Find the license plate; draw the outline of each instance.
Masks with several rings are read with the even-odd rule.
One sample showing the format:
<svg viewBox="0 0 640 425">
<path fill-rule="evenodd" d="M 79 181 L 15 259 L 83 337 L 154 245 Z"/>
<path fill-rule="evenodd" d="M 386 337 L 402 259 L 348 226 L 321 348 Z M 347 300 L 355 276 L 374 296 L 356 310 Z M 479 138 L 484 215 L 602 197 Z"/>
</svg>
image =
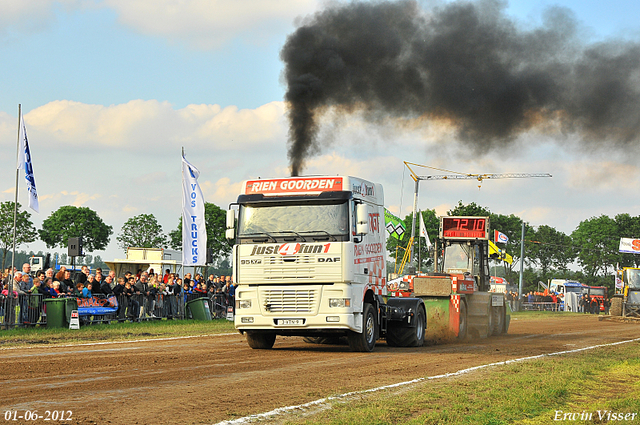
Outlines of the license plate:
<svg viewBox="0 0 640 425">
<path fill-rule="evenodd" d="M 278 319 L 277 324 L 280 325 L 303 325 L 303 319 Z"/>
</svg>

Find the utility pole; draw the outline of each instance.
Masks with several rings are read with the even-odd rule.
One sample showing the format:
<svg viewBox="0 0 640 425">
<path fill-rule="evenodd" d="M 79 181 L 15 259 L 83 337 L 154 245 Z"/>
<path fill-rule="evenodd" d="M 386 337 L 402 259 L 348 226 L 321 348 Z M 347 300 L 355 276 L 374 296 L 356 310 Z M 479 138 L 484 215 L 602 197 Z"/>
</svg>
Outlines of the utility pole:
<svg viewBox="0 0 640 425">
<path fill-rule="evenodd" d="M 521 245 L 520 266 L 519 283 L 518 298 L 516 304 L 518 311 L 520 308 L 520 302 L 522 298 L 523 284 L 523 277 L 524 255 L 524 248 L 525 228 L 525 224 L 523 220 L 522 224 L 521 239 Z"/>
</svg>

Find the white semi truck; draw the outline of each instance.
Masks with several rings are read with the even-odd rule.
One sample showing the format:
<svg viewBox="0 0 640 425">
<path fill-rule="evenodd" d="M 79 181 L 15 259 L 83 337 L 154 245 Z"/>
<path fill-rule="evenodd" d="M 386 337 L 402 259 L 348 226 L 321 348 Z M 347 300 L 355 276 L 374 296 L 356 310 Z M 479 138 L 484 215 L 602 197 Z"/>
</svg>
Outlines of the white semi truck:
<svg viewBox="0 0 640 425">
<path fill-rule="evenodd" d="M 238 284 L 235 294 L 235 327 L 246 336 L 251 348 L 268 349 L 272 347 L 278 334 L 315 338 L 334 338 L 346 336 L 352 351 L 373 351 L 377 338 L 386 338 L 389 345 L 420 346 L 424 341 L 427 322 L 427 313 L 424 299 L 406 294 L 396 297 L 388 297 L 386 281 L 386 230 L 384 226 L 383 187 L 359 178 L 345 176 L 329 177 L 322 176 L 251 180 L 244 182 L 237 201 L 227 213 L 227 238 L 236 240 L 233 250 L 234 279 Z M 439 294 L 457 306 L 454 334 L 458 335 L 458 326 L 465 326 L 461 333 L 466 334 L 466 312 L 463 320 L 459 318 L 461 295 L 450 295 L 458 286 L 444 281 L 437 289 Z"/>
</svg>

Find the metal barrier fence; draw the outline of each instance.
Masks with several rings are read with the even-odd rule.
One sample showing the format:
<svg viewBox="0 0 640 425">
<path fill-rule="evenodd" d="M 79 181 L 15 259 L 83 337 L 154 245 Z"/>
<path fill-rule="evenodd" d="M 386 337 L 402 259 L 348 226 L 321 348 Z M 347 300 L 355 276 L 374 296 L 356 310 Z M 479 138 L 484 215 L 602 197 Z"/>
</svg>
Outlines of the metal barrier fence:
<svg viewBox="0 0 640 425">
<path fill-rule="evenodd" d="M 107 314 L 80 315 L 81 324 L 86 324 L 167 319 L 189 319 L 185 307 L 186 303 L 197 298 L 206 297 L 213 319 L 225 318 L 228 305 L 226 295 L 222 294 L 209 295 L 205 294 L 153 295 L 135 294 L 131 296 L 121 295 L 116 298 L 118 302 L 118 308 L 116 312 Z M 19 294 L 17 298 L 0 295 L 0 323 L 3 329 L 18 327 L 42 326 L 47 324 L 47 304 L 43 295 L 39 294 Z M 106 298 L 107 296 L 97 293 L 94 298 Z"/>
<path fill-rule="evenodd" d="M 534 311 L 559 311 L 560 303 L 546 302 L 535 302 L 529 303 L 524 301 L 521 305 L 523 310 Z"/>
</svg>

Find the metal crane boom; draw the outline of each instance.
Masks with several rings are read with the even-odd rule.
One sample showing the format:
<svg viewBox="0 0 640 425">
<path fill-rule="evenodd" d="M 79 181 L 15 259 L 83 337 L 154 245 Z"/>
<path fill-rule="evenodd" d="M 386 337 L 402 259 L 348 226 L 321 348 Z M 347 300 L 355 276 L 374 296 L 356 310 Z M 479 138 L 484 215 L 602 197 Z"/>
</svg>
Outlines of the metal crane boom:
<svg viewBox="0 0 640 425">
<path fill-rule="evenodd" d="M 461 180 L 474 179 L 480 181 L 487 179 L 495 179 L 518 178 L 548 177 L 553 177 L 548 173 L 488 173 L 486 174 L 451 174 L 443 175 L 413 176 L 414 180 L 445 180 L 449 179 L 454 180 Z"/>
</svg>

